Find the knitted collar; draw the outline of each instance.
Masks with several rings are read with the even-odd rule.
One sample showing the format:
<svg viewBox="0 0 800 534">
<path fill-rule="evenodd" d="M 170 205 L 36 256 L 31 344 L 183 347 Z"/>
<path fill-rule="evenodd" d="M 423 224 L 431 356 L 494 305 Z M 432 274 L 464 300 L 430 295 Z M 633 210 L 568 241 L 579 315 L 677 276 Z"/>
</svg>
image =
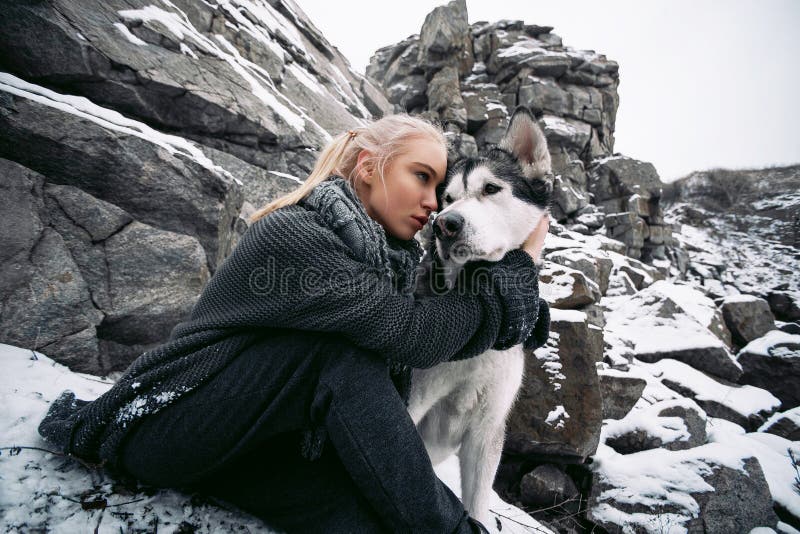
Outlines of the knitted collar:
<svg viewBox="0 0 800 534">
<path fill-rule="evenodd" d="M 416 268 L 422 256 L 422 249 L 416 239 L 403 240 L 386 233 L 383 227 L 368 215 L 355 190 L 343 177 L 333 175 L 316 186 L 303 200 L 304 204 L 318 213 L 326 225 L 332 229 L 354 252 L 360 260 L 368 263 L 390 277 L 398 290 L 406 292 L 411 290 L 414 284 Z"/>
</svg>

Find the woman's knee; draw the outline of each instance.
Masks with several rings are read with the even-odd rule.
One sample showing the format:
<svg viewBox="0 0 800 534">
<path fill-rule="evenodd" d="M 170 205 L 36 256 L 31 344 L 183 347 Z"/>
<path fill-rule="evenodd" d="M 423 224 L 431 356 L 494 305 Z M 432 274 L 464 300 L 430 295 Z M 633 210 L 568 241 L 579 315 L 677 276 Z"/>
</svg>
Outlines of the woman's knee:
<svg viewBox="0 0 800 534">
<path fill-rule="evenodd" d="M 357 346 L 345 338 L 338 336 L 328 336 L 322 340 L 321 350 L 325 352 L 325 360 L 321 369 L 320 382 L 335 394 L 348 392 L 359 393 L 378 390 L 394 390 L 386 361 L 375 352 Z"/>
</svg>

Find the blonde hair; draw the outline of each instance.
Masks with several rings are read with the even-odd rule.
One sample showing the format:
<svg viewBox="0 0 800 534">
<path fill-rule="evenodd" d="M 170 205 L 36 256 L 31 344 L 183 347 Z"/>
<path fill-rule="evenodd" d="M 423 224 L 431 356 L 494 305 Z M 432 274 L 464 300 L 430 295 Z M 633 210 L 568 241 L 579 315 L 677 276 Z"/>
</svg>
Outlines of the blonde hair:
<svg viewBox="0 0 800 534">
<path fill-rule="evenodd" d="M 250 221 L 255 222 L 273 211 L 282 207 L 295 204 L 304 198 L 320 183 L 333 174 L 343 176 L 355 189 L 355 181 L 358 174 L 358 157 L 362 150 L 367 150 L 370 154 L 363 162 L 376 170 L 383 184 L 385 169 L 392 159 L 404 152 L 407 142 L 413 138 L 428 137 L 439 143 L 446 149 L 446 139 L 440 126 L 418 117 L 413 117 L 407 114 L 393 114 L 341 134 L 335 138 L 323 149 L 307 179 L 295 190 L 270 202 L 251 215 Z"/>
</svg>

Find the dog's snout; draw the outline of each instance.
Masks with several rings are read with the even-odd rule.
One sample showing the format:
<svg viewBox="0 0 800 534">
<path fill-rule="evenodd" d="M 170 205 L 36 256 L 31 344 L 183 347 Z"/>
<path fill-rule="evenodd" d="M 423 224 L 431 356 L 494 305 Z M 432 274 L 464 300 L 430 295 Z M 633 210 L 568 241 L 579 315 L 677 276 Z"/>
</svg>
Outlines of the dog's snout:
<svg viewBox="0 0 800 534">
<path fill-rule="evenodd" d="M 464 218 L 459 214 L 455 212 L 451 212 L 437 217 L 434 226 L 434 233 L 438 239 L 452 239 L 460 233 L 464 225 Z"/>
</svg>

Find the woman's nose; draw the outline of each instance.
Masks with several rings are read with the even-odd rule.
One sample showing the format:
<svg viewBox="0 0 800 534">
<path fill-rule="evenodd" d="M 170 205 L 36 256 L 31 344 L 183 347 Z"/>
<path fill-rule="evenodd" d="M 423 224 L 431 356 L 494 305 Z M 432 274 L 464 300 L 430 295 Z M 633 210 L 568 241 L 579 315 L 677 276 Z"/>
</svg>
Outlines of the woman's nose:
<svg viewBox="0 0 800 534">
<path fill-rule="evenodd" d="M 437 207 L 437 202 L 435 190 L 427 192 L 425 196 L 422 203 L 423 207 L 431 211 L 437 211 L 438 205 Z"/>
</svg>

